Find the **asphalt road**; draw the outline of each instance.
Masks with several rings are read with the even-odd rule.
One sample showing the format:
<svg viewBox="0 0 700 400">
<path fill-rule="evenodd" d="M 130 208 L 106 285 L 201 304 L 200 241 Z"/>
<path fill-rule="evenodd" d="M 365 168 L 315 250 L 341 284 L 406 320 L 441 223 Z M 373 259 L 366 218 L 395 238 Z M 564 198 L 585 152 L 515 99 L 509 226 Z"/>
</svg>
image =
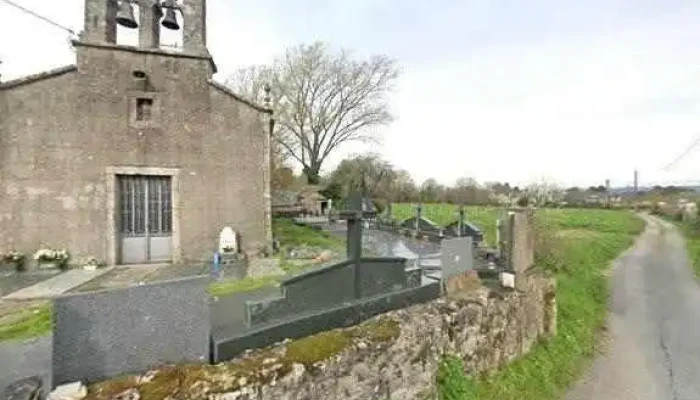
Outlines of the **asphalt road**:
<svg viewBox="0 0 700 400">
<path fill-rule="evenodd" d="M 700 287 L 694 278 L 685 252 L 683 240 L 679 233 L 671 224 L 652 217 L 645 217 L 648 223 L 647 228 L 632 248 L 617 261 L 612 272 L 612 300 L 606 351 L 596 359 L 587 376 L 566 396 L 566 400 L 700 400 Z"/>
</svg>

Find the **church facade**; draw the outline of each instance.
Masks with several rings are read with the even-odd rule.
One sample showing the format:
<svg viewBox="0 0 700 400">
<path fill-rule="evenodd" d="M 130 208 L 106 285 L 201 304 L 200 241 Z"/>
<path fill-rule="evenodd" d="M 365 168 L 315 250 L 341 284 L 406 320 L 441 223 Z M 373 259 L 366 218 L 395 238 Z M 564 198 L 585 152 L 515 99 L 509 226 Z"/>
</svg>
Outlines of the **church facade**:
<svg viewBox="0 0 700 400">
<path fill-rule="evenodd" d="M 85 0 L 85 29 L 73 43 L 76 53 L 76 64 L 33 76 L 0 83 L 0 251 L 15 249 L 28 255 L 41 248 L 65 248 L 75 257 L 95 257 L 109 264 L 186 263 L 210 258 L 217 248 L 219 232 L 228 225 L 238 232 L 241 248 L 250 252 L 269 246 L 271 241 L 270 184 L 270 134 L 266 120 L 271 119 L 271 111 L 240 97 L 211 79 L 217 69 L 206 45 L 206 0 L 186 0 L 178 2 L 137 0 L 138 9 L 131 27 L 138 30 L 138 46 L 117 45 L 117 27 L 131 3 L 111 0 Z M 177 50 L 160 47 L 160 31 L 175 11 L 181 14 L 182 46 Z M 177 7 L 164 10 L 164 3 Z"/>
</svg>

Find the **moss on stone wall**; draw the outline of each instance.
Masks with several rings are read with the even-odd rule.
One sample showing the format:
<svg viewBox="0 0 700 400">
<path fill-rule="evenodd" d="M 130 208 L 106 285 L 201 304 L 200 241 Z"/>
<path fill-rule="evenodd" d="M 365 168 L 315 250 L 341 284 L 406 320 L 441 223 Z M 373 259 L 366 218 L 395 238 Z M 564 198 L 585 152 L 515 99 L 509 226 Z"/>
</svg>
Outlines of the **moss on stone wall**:
<svg viewBox="0 0 700 400">
<path fill-rule="evenodd" d="M 401 334 L 399 322 L 387 317 L 379 317 L 350 328 L 333 330 L 259 350 L 255 350 L 233 361 L 216 365 L 196 364 L 165 366 L 141 376 L 126 376 L 95 384 L 90 386 L 87 399 L 92 400 L 109 400 L 120 394 L 130 391 L 138 391 L 141 400 L 161 400 L 166 398 L 191 399 L 202 398 L 209 394 L 235 391 L 247 386 L 255 387 L 275 381 L 287 375 L 293 370 L 295 365 L 302 365 L 306 370 L 315 368 L 318 364 L 328 360 L 352 346 L 363 344 L 367 346 L 390 342 L 398 338 Z"/>
</svg>

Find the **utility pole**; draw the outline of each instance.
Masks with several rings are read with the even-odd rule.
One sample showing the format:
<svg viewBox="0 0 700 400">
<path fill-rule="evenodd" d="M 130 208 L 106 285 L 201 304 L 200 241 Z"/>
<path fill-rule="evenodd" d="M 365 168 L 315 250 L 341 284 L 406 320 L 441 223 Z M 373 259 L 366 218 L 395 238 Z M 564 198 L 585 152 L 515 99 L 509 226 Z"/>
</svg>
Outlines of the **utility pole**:
<svg viewBox="0 0 700 400">
<path fill-rule="evenodd" d="M 611 202 L 610 183 L 610 179 L 606 179 L 605 181 L 606 195 L 606 204 L 607 208 L 611 208 Z"/>
</svg>

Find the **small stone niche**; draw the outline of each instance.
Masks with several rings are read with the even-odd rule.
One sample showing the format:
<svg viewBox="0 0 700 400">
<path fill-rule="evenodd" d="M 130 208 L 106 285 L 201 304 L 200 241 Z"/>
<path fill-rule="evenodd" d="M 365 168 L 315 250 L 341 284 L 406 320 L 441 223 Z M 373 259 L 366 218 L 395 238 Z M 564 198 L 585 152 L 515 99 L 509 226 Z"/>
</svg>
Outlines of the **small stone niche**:
<svg viewBox="0 0 700 400">
<path fill-rule="evenodd" d="M 159 100 L 154 93 L 144 92 L 140 92 L 138 93 L 131 93 L 129 100 L 129 125 L 133 128 L 156 128 L 160 126 L 160 107 Z"/>
</svg>

